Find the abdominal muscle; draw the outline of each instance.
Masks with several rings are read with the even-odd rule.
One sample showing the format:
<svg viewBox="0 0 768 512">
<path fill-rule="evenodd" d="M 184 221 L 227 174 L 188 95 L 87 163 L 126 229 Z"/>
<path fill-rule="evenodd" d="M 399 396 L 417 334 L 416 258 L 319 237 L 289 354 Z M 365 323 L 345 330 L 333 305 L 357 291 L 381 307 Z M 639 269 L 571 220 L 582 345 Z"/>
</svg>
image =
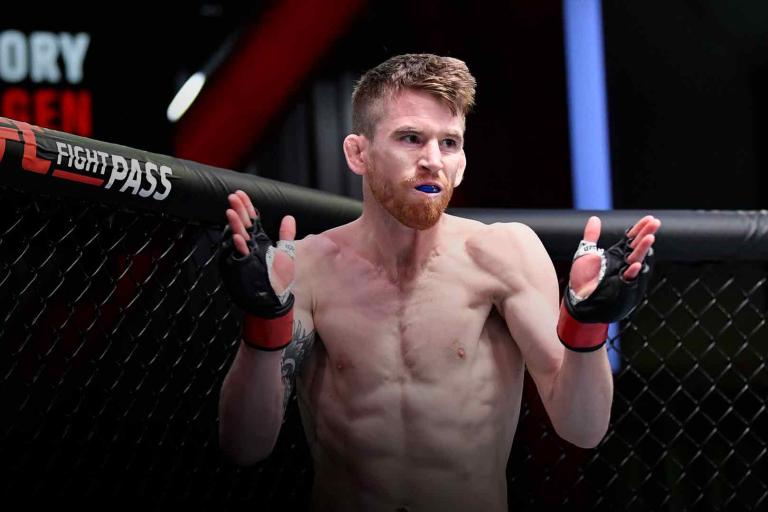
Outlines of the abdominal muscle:
<svg viewBox="0 0 768 512">
<path fill-rule="evenodd" d="M 506 510 L 506 465 L 519 414 L 523 374 L 522 359 L 500 316 L 492 311 L 475 343 L 432 339 L 410 359 L 397 356 L 404 342 L 385 328 L 376 331 L 384 334 L 373 342 L 385 351 L 377 354 L 362 354 L 344 349 L 344 344 L 317 343 L 299 379 L 297 389 L 302 419 L 314 462 L 313 510 L 467 510 L 473 508 L 490 511 Z M 451 357 L 441 358 L 431 348 Z"/>
</svg>

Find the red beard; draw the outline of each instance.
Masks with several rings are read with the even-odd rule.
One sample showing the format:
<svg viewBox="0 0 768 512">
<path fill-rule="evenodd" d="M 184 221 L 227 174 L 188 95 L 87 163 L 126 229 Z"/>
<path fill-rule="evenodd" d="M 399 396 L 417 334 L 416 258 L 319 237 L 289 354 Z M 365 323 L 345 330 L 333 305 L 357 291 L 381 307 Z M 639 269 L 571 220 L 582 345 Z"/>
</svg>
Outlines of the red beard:
<svg viewBox="0 0 768 512">
<path fill-rule="evenodd" d="M 398 185 L 393 185 L 380 177 L 379 173 L 374 168 L 367 175 L 367 182 L 374 197 L 390 214 L 402 224 L 410 228 L 421 230 L 427 229 L 435 225 L 446 208 L 452 196 L 453 186 L 449 184 L 441 187 L 442 191 L 434 197 L 428 194 L 413 194 L 414 189 L 420 180 L 416 178 L 411 178 L 404 180 Z"/>
</svg>

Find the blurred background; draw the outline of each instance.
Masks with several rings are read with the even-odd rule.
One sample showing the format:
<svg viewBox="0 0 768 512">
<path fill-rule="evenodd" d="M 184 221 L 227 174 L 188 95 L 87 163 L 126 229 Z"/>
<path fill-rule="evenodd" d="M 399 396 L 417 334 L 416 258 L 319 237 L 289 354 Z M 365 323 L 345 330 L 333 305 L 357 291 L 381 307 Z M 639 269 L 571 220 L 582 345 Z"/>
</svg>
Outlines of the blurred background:
<svg viewBox="0 0 768 512">
<path fill-rule="evenodd" d="M 568 208 L 573 206 L 564 5 L 557 1 L 511 0 L 507 2 L 364 0 L 297 0 L 242 2 L 228 1 L 188 1 L 171 7 L 145 1 L 106 7 L 73 3 L 42 8 L 17 4 L 5 8 L 0 26 L 0 115 L 123 145 L 159 152 L 359 198 L 359 184 L 346 168 L 340 148 L 343 136 L 349 131 L 349 95 L 360 73 L 393 55 L 410 52 L 430 52 L 464 59 L 478 80 L 477 107 L 468 119 L 467 148 L 469 164 L 466 180 L 456 193 L 454 206 L 533 208 Z M 617 208 L 764 208 L 768 95 L 768 3 L 759 0 L 651 2 L 605 2 L 601 18 L 613 206 Z M 166 111 L 178 91 L 195 73 L 205 73 L 207 82 L 180 119 L 170 122 Z M 570 71 L 575 78 L 594 71 L 581 67 Z"/>
</svg>

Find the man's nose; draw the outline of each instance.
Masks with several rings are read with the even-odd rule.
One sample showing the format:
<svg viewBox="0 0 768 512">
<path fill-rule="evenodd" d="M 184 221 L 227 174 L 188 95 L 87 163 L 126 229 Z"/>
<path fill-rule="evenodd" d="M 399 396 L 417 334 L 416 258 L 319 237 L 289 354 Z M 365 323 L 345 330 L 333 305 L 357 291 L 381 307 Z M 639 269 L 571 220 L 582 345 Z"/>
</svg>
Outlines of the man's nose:
<svg viewBox="0 0 768 512">
<path fill-rule="evenodd" d="M 439 143 L 437 140 L 430 140 L 424 145 L 419 164 L 432 172 L 439 172 L 442 168 L 442 154 L 440 150 Z"/>
</svg>

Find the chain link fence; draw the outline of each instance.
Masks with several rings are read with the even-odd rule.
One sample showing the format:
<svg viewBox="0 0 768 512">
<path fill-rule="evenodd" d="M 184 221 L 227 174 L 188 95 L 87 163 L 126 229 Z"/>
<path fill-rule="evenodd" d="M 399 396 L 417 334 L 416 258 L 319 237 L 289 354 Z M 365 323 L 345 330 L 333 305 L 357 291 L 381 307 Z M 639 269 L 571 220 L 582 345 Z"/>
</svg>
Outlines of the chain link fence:
<svg viewBox="0 0 768 512">
<path fill-rule="evenodd" d="M 768 389 L 766 308 L 768 268 L 763 263 L 731 262 L 678 263 L 659 261 L 645 301 L 609 342 L 618 355 L 611 426 L 605 439 L 596 450 L 578 450 L 559 439 L 551 428 L 531 381 L 527 382 L 525 407 L 508 470 L 510 485 L 510 509 L 538 510 L 544 507 L 568 506 L 581 510 L 764 510 L 768 504 L 768 478 L 766 393 Z M 568 270 L 562 263 L 560 277 Z"/>
<path fill-rule="evenodd" d="M 269 460 L 250 468 L 237 468 L 222 458 L 217 443 L 218 390 L 236 350 L 240 319 L 219 283 L 215 262 L 220 229 L 154 214 L 120 210 L 112 206 L 0 188 L 0 468 L 0 492 L 6 501 L 42 495 L 82 499 L 141 499 L 157 508 L 170 502 L 194 499 L 217 504 L 217 508 L 241 504 L 266 509 L 308 508 L 313 470 L 294 399 L 276 448 Z M 607 437 L 596 450 L 580 450 L 556 438 L 530 380 L 526 379 L 523 410 L 508 468 L 510 511 L 560 507 L 602 510 L 757 510 L 768 506 L 766 441 L 768 437 L 766 346 L 766 265 L 760 262 L 715 262 L 680 263 L 659 261 L 645 302 L 611 342 L 618 354 L 612 424 Z M 569 264 L 557 262 L 561 277 Z"/>
</svg>

